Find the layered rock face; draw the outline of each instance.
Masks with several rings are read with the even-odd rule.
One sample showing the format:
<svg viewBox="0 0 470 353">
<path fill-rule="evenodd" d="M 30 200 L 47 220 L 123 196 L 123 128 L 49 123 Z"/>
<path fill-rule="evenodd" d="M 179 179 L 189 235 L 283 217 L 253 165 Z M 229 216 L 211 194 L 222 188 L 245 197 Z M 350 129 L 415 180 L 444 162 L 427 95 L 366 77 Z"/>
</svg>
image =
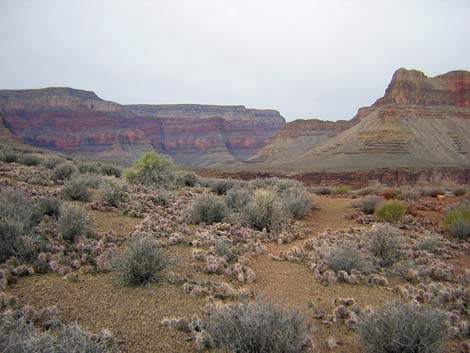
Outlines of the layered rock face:
<svg viewBox="0 0 470 353">
<path fill-rule="evenodd" d="M 212 166 L 222 163 L 232 163 L 251 156 L 270 141 L 273 134 L 285 124 L 284 118 L 275 110 L 248 109 L 243 106 L 179 105 L 122 105 L 100 99 L 95 93 L 67 88 L 47 88 L 35 90 L 8 90 L 0 91 L 0 108 L 5 126 L 25 143 L 61 151 L 88 155 L 98 158 L 117 160 L 128 160 L 147 150 L 154 150 L 171 155 L 177 162 L 200 166 Z"/>
<path fill-rule="evenodd" d="M 317 119 L 300 119 L 288 123 L 281 128 L 273 137 L 271 143 L 261 149 L 259 153 L 245 162 L 252 163 L 256 163 L 267 162 L 275 164 L 282 164 L 315 147 L 324 143 L 356 124 L 357 120 L 344 121 L 342 120 L 334 122 L 332 121 L 325 121 Z"/>
<path fill-rule="evenodd" d="M 367 170 L 386 168 L 427 168 L 470 167 L 470 71 L 454 71 L 431 78 L 416 70 L 399 69 L 395 73 L 383 97 L 377 100 L 372 106 L 361 108 L 352 120 L 340 123 L 341 128 L 328 132 L 331 138 L 321 134 L 323 140 L 306 148 L 293 144 L 291 139 L 289 156 L 281 158 L 251 158 L 252 162 L 236 165 L 241 170 L 272 172 L 289 172 L 293 174 L 310 173 L 322 171 L 329 172 Z M 301 125 L 300 129 L 305 128 L 308 141 L 318 141 L 322 124 L 313 120 L 310 125 L 318 127 L 310 130 Z M 271 144 L 263 148 L 259 155 L 266 151 L 280 151 L 278 138 L 283 130 L 289 131 L 288 123 L 276 136 Z"/>
</svg>

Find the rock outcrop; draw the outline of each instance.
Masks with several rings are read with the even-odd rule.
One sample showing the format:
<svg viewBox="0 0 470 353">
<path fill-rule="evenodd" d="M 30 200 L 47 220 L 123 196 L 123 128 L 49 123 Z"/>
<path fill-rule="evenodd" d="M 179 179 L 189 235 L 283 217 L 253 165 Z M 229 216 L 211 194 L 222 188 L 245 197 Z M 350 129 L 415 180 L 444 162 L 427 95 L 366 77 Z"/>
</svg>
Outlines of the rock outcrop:
<svg viewBox="0 0 470 353">
<path fill-rule="evenodd" d="M 81 154 L 98 158 L 114 160 L 128 160 L 149 149 L 168 154 L 180 163 L 201 166 L 215 166 L 222 163 L 231 163 L 250 157 L 270 141 L 273 134 L 285 124 L 284 118 L 277 111 L 269 110 L 248 109 L 242 106 L 184 105 L 122 105 L 100 99 L 95 93 L 71 88 L 48 88 L 31 90 L 0 90 L 0 108 L 5 126 L 23 142 L 60 151 Z"/>
<path fill-rule="evenodd" d="M 272 144 L 265 146 L 257 156 L 251 158 L 250 162 L 236 165 L 239 170 L 270 172 L 288 172 L 292 174 L 366 170 L 386 168 L 426 168 L 459 167 L 466 168 L 470 166 L 470 71 L 454 71 L 431 78 L 416 70 L 399 69 L 395 73 L 383 97 L 377 100 L 372 106 L 361 108 L 353 119 L 347 122 L 340 122 L 339 128 L 322 134 L 322 128 L 324 123 L 316 120 L 300 124 L 299 129 L 307 132 L 301 136 L 289 137 L 289 143 L 282 145 L 282 131 L 289 131 L 289 124 L 279 131 Z M 310 147 L 301 146 L 301 141 L 310 141 Z M 289 150 L 286 156 L 278 151 Z M 314 128 L 308 129 L 309 123 Z"/>
</svg>

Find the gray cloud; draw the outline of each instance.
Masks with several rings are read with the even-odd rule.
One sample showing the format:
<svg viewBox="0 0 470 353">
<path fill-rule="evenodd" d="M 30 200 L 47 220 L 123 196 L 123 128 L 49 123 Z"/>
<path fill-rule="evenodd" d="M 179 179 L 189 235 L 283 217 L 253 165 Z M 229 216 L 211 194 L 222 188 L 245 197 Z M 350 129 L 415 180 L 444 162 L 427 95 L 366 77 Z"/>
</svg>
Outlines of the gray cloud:
<svg viewBox="0 0 470 353">
<path fill-rule="evenodd" d="M 386 1 L 382 0 L 332 0 L 328 1 L 298 0 L 285 1 L 277 0 L 173 0 L 163 1 L 73 0 L 69 1 L 51 0 L 0 0 L 0 32 L 1 54 L 0 87 L 17 89 L 53 86 L 67 86 L 95 91 L 101 98 L 122 103 L 172 103 L 243 104 L 250 107 L 278 109 L 289 120 L 312 117 L 335 120 L 352 118 L 359 106 L 368 105 L 381 96 L 393 73 L 399 67 L 419 69 L 432 76 L 456 69 L 469 69 L 470 33 L 468 22 L 470 4 L 468 0 L 441 1 L 435 0 Z"/>
</svg>

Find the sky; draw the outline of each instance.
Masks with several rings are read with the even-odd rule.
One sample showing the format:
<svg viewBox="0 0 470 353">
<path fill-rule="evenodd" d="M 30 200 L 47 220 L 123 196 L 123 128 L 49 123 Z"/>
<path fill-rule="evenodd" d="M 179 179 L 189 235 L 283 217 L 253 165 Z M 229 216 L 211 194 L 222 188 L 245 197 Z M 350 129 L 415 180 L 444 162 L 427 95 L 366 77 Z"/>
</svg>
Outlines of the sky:
<svg viewBox="0 0 470 353">
<path fill-rule="evenodd" d="M 459 69 L 470 70 L 470 0 L 331 0 L 327 1 L 307 0 L 127 0 L 0 0 L 0 89 L 19 89 L 64 86 L 94 91 L 101 98 L 125 104 L 141 103 L 156 104 L 191 103 L 203 104 L 242 105 L 252 108 L 277 109 L 289 121 L 300 118 L 319 118 L 328 120 L 351 119 L 359 107 L 370 105 L 383 94 L 395 70 L 401 67 L 418 69 L 431 76 Z"/>
</svg>

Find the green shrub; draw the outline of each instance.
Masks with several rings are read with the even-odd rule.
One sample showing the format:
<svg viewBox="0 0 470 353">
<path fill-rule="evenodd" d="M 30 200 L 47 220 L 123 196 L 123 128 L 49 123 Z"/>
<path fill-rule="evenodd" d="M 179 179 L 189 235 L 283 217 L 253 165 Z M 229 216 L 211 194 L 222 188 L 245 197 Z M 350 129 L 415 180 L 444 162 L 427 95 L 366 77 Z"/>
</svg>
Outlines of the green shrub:
<svg viewBox="0 0 470 353">
<path fill-rule="evenodd" d="M 89 201 L 91 198 L 91 193 L 88 187 L 85 183 L 81 178 L 73 178 L 65 183 L 64 187 L 62 189 L 62 195 L 64 199 L 70 200 Z"/>
<path fill-rule="evenodd" d="M 107 331 L 97 335 L 87 332 L 77 325 L 61 325 L 54 330 L 48 331 L 44 331 L 34 327 L 33 323 L 27 321 L 24 316 L 17 315 L 12 311 L 5 311 L 0 316 L 0 351 L 11 353 L 35 353 L 39 352 L 50 353 L 102 353 L 111 352 L 114 344 L 114 339 Z"/>
<path fill-rule="evenodd" d="M 315 193 L 317 195 L 330 195 L 334 192 L 333 191 L 330 187 L 323 186 L 320 186 L 313 189 L 313 193 Z"/>
<path fill-rule="evenodd" d="M 251 199 L 252 193 L 253 191 L 246 188 L 235 187 L 227 191 L 225 198 L 226 203 L 229 208 L 239 212 L 244 209 Z"/>
<path fill-rule="evenodd" d="M 179 183 L 183 185 L 192 187 L 195 186 L 198 180 L 196 173 L 192 172 L 182 172 L 179 176 L 178 175 Z"/>
<path fill-rule="evenodd" d="M 334 194 L 343 195 L 348 195 L 352 191 L 352 187 L 350 185 L 344 184 L 339 184 L 341 185 L 337 185 L 334 190 Z"/>
<path fill-rule="evenodd" d="M 35 166 L 40 164 L 41 163 L 41 159 L 38 157 L 32 154 L 23 154 L 19 159 L 19 163 L 20 163 L 27 166 Z"/>
<path fill-rule="evenodd" d="M 59 199 L 52 197 L 46 197 L 40 199 L 37 204 L 37 208 L 38 212 L 41 216 L 46 215 L 53 217 L 57 219 L 58 218 L 60 214 L 61 202 Z"/>
<path fill-rule="evenodd" d="M 397 200 L 391 200 L 383 202 L 376 210 L 375 213 L 375 218 L 379 221 L 383 221 L 391 223 L 397 223 L 401 221 L 405 215 L 407 211 L 407 207 L 404 203 Z"/>
<path fill-rule="evenodd" d="M 234 187 L 235 183 L 232 179 L 222 179 L 218 180 L 215 180 L 212 184 L 210 188 L 210 190 L 218 195 L 224 195 L 228 192 L 227 191 Z"/>
<path fill-rule="evenodd" d="M 450 208 L 446 213 L 444 221 L 444 225 L 451 234 L 461 239 L 470 239 L 470 203 L 466 202 L 463 202 Z"/>
<path fill-rule="evenodd" d="M 144 285 L 157 281 L 160 271 L 166 267 L 168 263 L 166 256 L 160 250 L 154 240 L 150 238 L 138 238 L 132 240 L 127 243 L 123 253 L 112 261 L 112 268 L 115 273 L 118 283 L 128 286 Z"/>
<path fill-rule="evenodd" d="M 438 252 L 441 247 L 441 238 L 436 234 L 429 234 L 425 236 L 425 237 L 418 241 L 416 245 L 418 249 L 426 251 L 431 252 L 431 253 Z"/>
<path fill-rule="evenodd" d="M 89 218 L 85 211 L 80 208 L 76 206 L 63 205 L 61 208 L 60 215 L 58 221 L 58 229 L 60 233 L 65 240 L 73 242 L 76 237 L 82 235 L 87 235 L 91 232 L 91 228 Z"/>
<path fill-rule="evenodd" d="M 222 222 L 226 215 L 226 207 L 223 201 L 218 197 L 214 195 L 208 195 L 204 194 L 197 197 L 193 202 L 190 213 L 190 217 L 192 222 L 197 223 L 203 223 L 210 224 L 218 222 Z"/>
<path fill-rule="evenodd" d="M 370 245 L 369 249 L 378 261 L 378 265 L 382 267 L 388 267 L 401 260 L 404 256 L 402 245 L 404 241 L 401 231 L 389 225 L 383 225 L 373 228 L 369 233 L 370 241 Z"/>
<path fill-rule="evenodd" d="M 108 176 L 113 176 L 117 178 L 120 178 L 122 174 L 122 168 L 119 167 L 114 165 L 106 164 L 102 164 L 101 169 L 101 174 Z"/>
<path fill-rule="evenodd" d="M 283 230 L 287 222 L 287 216 L 284 208 L 278 196 L 274 191 L 260 189 L 255 191 L 252 198 L 245 208 L 243 214 L 243 218 L 246 220 L 247 224 L 255 229 L 260 230 L 266 229 L 270 233 L 276 234 Z"/>
<path fill-rule="evenodd" d="M 337 247 L 330 250 L 326 255 L 324 259 L 326 265 L 331 269 L 336 272 L 341 271 L 345 271 L 349 273 L 354 269 L 359 271 L 362 273 L 369 273 L 372 269 L 372 265 L 362 254 L 358 249 L 356 245 L 348 243 Z"/>
<path fill-rule="evenodd" d="M 436 353 L 441 352 L 447 336 L 448 328 L 447 324 L 448 320 L 447 315 L 427 306 L 421 306 L 409 304 L 393 303 L 385 306 L 370 314 L 365 314 L 358 326 L 358 335 L 361 352 L 368 353 Z"/>
<path fill-rule="evenodd" d="M 310 332 L 309 328 L 300 312 L 296 310 L 283 310 L 271 303 L 258 298 L 255 302 L 244 302 L 225 305 L 215 305 L 210 307 L 206 325 L 206 330 L 215 347 L 227 352 L 260 353 L 296 353 L 307 352 L 311 347 Z"/>
<path fill-rule="evenodd" d="M 62 159 L 58 157 L 54 156 L 50 156 L 50 157 L 45 158 L 42 163 L 44 167 L 45 167 L 48 169 L 54 169 L 58 164 L 62 162 Z"/>
<path fill-rule="evenodd" d="M 284 189 L 281 193 L 282 202 L 285 208 L 291 217 L 298 219 L 304 218 L 313 208 L 314 204 L 310 196 L 302 185 L 296 185 L 296 186 Z"/>
<path fill-rule="evenodd" d="M 7 149 L 3 149 L 0 153 L 0 161 L 4 162 L 5 163 L 14 163 L 19 161 L 19 157 L 18 153 L 14 151 L 9 148 L 5 148 Z"/>
<path fill-rule="evenodd" d="M 109 206 L 118 208 L 120 206 L 128 200 L 129 196 L 127 192 L 127 187 L 124 185 L 114 183 L 107 181 L 101 185 L 100 194 L 100 198 L 103 204 Z"/>
<path fill-rule="evenodd" d="M 101 167 L 99 163 L 95 162 L 86 162 L 82 161 L 77 163 L 77 167 L 80 173 L 85 174 L 96 174 L 100 173 L 101 169 Z"/>
<path fill-rule="evenodd" d="M 133 166 L 125 170 L 125 176 L 128 181 L 135 184 L 142 184 L 146 186 L 155 188 L 172 186 L 176 180 L 176 168 L 170 157 L 158 154 L 155 152 L 145 152 L 133 165 Z"/>
<path fill-rule="evenodd" d="M 467 194 L 468 190 L 467 188 L 463 186 L 460 186 L 453 189 L 453 191 L 454 195 L 459 196 L 461 196 Z"/>
<path fill-rule="evenodd" d="M 32 202 L 22 191 L 11 188 L 5 188 L 0 191 L 0 263 L 13 256 L 23 258 L 27 257 L 30 252 L 29 242 L 27 238 L 38 221 Z"/>
<path fill-rule="evenodd" d="M 380 202 L 381 198 L 377 196 L 369 196 L 362 199 L 353 201 L 352 204 L 353 207 L 357 208 L 366 214 L 373 214 L 377 206 Z"/>
<path fill-rule="evenodd" d="M 53 179 L 56 181 L 63 181 L 68 179 L 78 172 L 77 168 L 72 164 L 67 162 L 56 165 L 53 170 Z"/>
</svg>

